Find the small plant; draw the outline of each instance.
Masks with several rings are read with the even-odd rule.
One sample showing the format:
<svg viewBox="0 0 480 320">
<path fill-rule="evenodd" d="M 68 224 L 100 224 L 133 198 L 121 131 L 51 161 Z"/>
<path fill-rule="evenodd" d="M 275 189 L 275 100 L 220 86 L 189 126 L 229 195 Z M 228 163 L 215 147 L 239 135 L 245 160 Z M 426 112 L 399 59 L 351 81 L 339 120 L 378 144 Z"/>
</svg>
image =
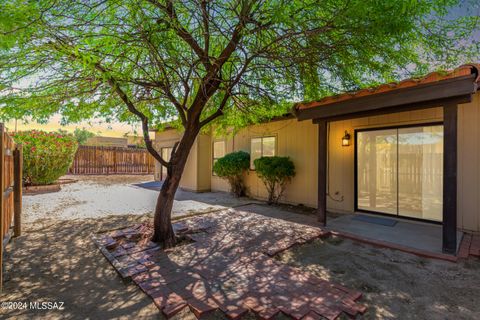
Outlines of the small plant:
<svg viewBox="0 0 480 320">
<path fill-rule="evenodd" d="M 262 180 L 266 187 L 268 192 L 268 204 L 278 203 L 284 192 L 287 185 L 295 175 L 295 168 L 293 163 L 289 157 L 281 157 L 276 156 L 272 157 L 263 157 L 253 160 L 258 177 Z"/>
<path fill-rule="evenodd" d="M 249 169 L 250 161 L 250 156 L 247 152 L 239 151 L 228 154 L 223 157 L 218 159 L 215 163 L 213 169 L 214 173 L 221 178 L 225 179 L 229 182 L 232 194 L 238 197 L 244 196 L 246 193 L 246 188 L 243 179 L 243 174 Z"/>
<path fill-rule="evenodd" d="M 96 136 L 96 134 L 85 129 L 86 128 L 79 129 L 81 128 L 76 128 L 74 131 L 73 135 L 74 135 L 79 145 L 85 145 L 88 139 Z"/>
<path fill-rule="evenodd" d="M 33 130 L 20 132 L 13 134 L 13 138 L 16 143 L 22 143 L 23 147 L 23 176 L 27 184 L 34 185 L 44 185 L 53 183 L 59 178 L 66 174 L 73 161 L 78 145 L 76 138 L 70 134 L 47 132 Z"/>
</svg>

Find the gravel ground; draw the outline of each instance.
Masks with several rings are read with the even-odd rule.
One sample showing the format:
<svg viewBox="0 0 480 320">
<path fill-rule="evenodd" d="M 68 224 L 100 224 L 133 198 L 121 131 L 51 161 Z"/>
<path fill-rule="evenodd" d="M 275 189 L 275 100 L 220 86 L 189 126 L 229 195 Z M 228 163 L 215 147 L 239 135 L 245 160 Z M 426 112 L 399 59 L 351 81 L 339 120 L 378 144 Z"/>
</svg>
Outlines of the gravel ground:
<svg viewBox="0 0 480 320">
<path fill-rule="evenodd" d="M 44 219 L 66 220 L 92 218 L 100 218 L 110 215 L 125 215 L 132 214 L 137 215 L 152 214 L 159 192 L 143 188 L 134 185 L 152 180 L 153 176 L 74 176 L 79 181 L 75 183 L 63 185 L 61 191 L 52 193 L 33 195 L 25 195 L 23 201 L 24 221 L 28 223 Z M 206 193 L 202 194 L 178 190 L 173 209 L 173 216 L 183 216 L 193 213 L 206 212 L 214 210 L 223 209 L 227 206 L 237 205 L 249 202 L 249 199 L 236 199 L 225 193 Z"/>
</svg>

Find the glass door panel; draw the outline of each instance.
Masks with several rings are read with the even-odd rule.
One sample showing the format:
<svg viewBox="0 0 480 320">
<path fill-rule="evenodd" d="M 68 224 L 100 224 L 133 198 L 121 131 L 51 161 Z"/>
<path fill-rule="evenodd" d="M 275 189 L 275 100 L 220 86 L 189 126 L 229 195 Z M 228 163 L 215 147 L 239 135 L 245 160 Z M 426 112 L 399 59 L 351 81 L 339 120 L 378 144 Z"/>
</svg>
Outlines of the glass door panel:
<svg viewBox="0 0 480 320">
<path fill-rule="evenodd" d="M 357 205 L 358 209 L 397 215 L 397 129 L 363 131 L 357 133 Z"/>
<path fill-rule="evenodd" d="M 398 214 L 402 216 L 438 221 L 442 221 L 443 179 L 443 126 L 433 126 L 402 128 L 398 129 L 398 199 Z"/>
</svg>

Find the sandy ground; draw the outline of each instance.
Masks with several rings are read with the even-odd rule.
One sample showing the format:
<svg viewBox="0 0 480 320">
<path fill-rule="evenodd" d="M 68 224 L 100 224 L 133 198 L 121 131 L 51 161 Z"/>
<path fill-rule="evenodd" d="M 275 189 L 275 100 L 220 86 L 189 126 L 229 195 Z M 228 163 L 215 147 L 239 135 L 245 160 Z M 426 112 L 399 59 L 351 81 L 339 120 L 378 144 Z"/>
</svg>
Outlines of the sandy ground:
<svg viewBox="0 0 480 320">
<path fill-rule="evenodd" d="M 134 285 L 122 280 L 92 242 L 91 236 L 99 231 L 122 227 L 151 218 L 138 212 L 142 210 L 151 211 L 151 203 L 141 203 L 154 198 L 156 192 L 132 187 L 131 183 L 138 182 L 139 177 L 103 177 L 99 180 L 91 177 L 76 184 L 65 187 L 61 193 L 29 197 L 25 197 L 24 210 L 27 222 L 24 226 L 24 235 L 12 241 L 6 248 L 4 293 L 0 297 L 0 302 L 12 301 L 31 302 L 64 302 L 64 310 L 10 310 L 0 308 L 0 319 L 156 319 L 162 317 L 149 298 Z M 361 301 L 369 307 L 364 319 L 480 319 L 480 260 L 470 260 L 456 264 L 419 258 L 415 256 L 395 251 L 374 248 L 347 240 L 330 239 L 325 241 L 318 240 L 283 253 L 279 258 L 283 262 L 304 268 L 323 277 L 365 292 Z M 294 213 L 293 208 L 252 205 L 249 210 L 267 215 L 308 224 L 316 223 L 315 217 L 304 212 L 300 215 Z M 200 194 L 178 193 L 178 202 L 189 200 L 204 203 L 205 206 L 248 203 L 248 199 L 231 199 L 226 194 L 212 193 Z M 123 190 L 122 197 L 116 199 L 130 204 L 126 207 L 110 199 L 111 207 L 106 206 L 97 208 L 89 202 L 108 197 L 108 193 L 97 194 L 106 190 L 116 191 Z M 74 191 L 84 184 L 97 190 L 88 196 L 80 188 L 81 198 Z M 174 317 L 178 319 L 193 319 L 192 313 L 186 311 Z M 218 319 L 224 317 L 217 313 L 208 318 Z"/>
<path fill-rule="evenodd" d="M 397 251 L 385 249 L 379 249 L 353 241 L 336 238 L 330 238 L 326 240 L 317 240 L 313 242 L 283 253 L 279 258 L 282 262 L 292 264 L 322 277 L 358 290 L 364 293 L 361 300 L 368 308 L 364 319 L 480 319 L 480 261 L 471 259 L 465 262 L 454 263 L 422 258 Z"/>
<path fill-rule="evenodd" d="M 70 220 L 74 219 L 99 218 L 109 215 L 122 215 L 131 214 L 138 215 L 151 214 L 155 208 L 158 192 L 136 186 L 135 184 L 153 180 L 153 176 L 130 176 L 75 176 L 76 183 L 63 185 L 60 192 L 37 195 L 26 195 L 23 200 L 24 222 L 32 222 L 42 219 Z M 236 199 L 224 193 L 197 194 L 180 190 L 176 194 L 176 199 L 173 210 L 174 216 L 183 216 L 192 213 L 204 212 L 221 209 L 227 206 L 240 204 L 250 200 L 244 199 Z"/>
</svg>

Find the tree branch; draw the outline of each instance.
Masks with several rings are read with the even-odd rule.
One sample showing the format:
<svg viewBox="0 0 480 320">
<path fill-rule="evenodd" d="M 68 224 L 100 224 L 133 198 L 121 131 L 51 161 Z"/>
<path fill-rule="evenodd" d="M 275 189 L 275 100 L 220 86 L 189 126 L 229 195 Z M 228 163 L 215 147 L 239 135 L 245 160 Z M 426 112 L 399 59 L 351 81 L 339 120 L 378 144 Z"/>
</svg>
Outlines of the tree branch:
<svg viewBox="0 0 480 320">
<path fill-rule="evenodd" d="M 106 77 L 107 81 L 110 86 L 117 94 L 120 98 L 126 105 L 129 111 L 135 115 L 141 120 L 143 136 L 147 149 L 153 157 L 163 165 L 168 167 L 168 162 L 164 160 L 160 154 L 154 149 L 152 140 L 150 139 L 149 132 L 148 117 L 136 108 L 134 104 L 127 95 L 121 88 L 114 77 L 110 75 L 108 71 L 98 62 L 94 64 L 95 69 L 99 71 Z"/>
<path fill-rule="evenodd" d="M 226 92 L 219 106 L 216 111 L 205 119 L 200 122 L 200 126 L 201 128 L 203 127 L 217 118 L 223 115 L 223 111 L 230 97 L 230 93 L 228 92 Z"/>
<path fill-rule="evenodd" d="M 152 4 L 160 9 L 165 13 L 166 13 L 172 22 L 172 26 L 175 30 L 178 36 L 184 40 L 192 49 L 200 59 L 204 65 L 208 70 L 212 67 L 208 54 L 205 50 L 203 50 L 193 36 L 181 25 L 175 10 L 174 5 L 174 1 L 168 0 L 166 5 L 161 4 L 156 0 L 147 0 Z"/>
</svg>

